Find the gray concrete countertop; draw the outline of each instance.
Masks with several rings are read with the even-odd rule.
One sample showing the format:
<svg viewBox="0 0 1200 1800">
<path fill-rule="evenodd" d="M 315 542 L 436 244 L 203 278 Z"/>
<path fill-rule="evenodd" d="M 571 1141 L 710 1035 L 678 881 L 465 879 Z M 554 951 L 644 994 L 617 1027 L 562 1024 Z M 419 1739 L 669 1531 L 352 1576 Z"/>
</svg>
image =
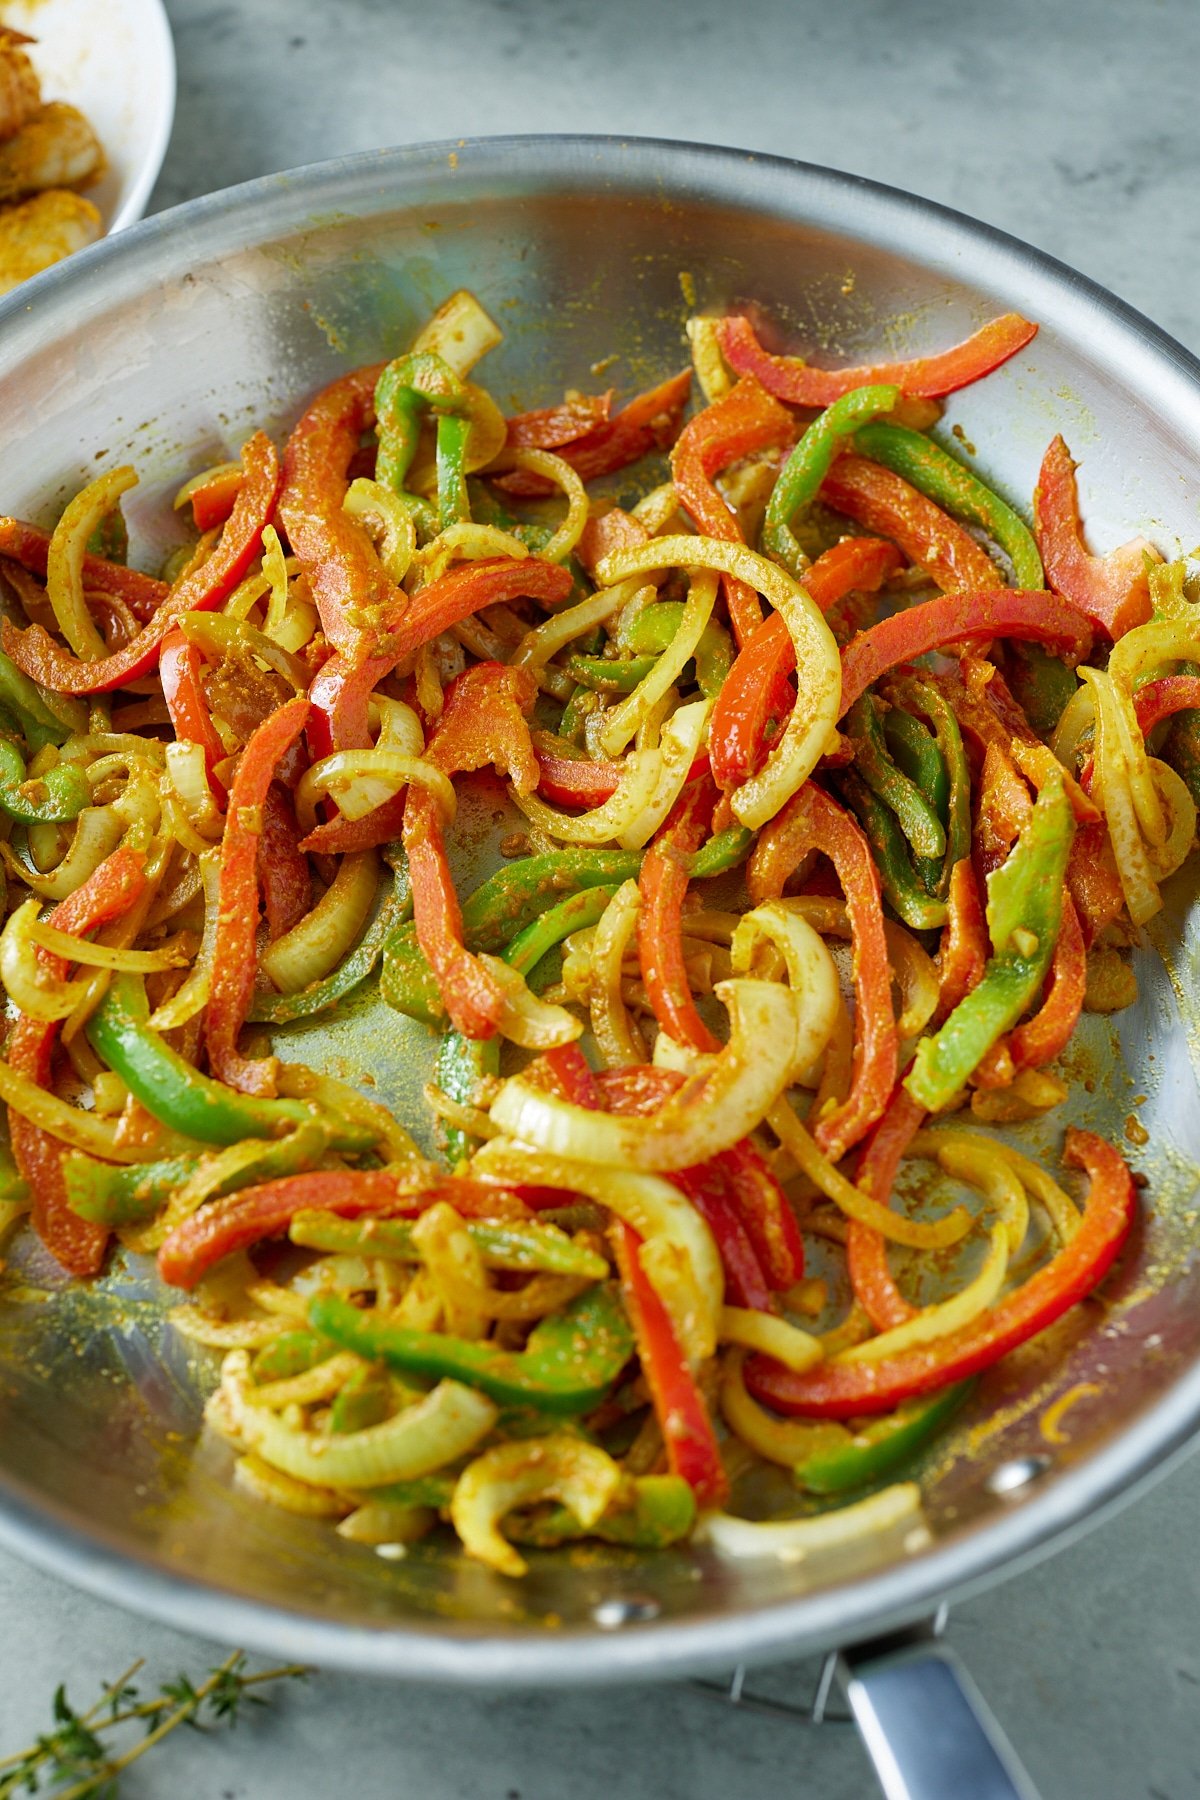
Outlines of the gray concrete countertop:
<svg viewBox="0 0 1200 1800">
<path fill-rule="evenodd" d="M 380 144 L 496 132 L 582 130 L 703 139 L 828 163 L 925 194 L 999 225 L 1085 271 L 1200 349 L 1200 138 L 1195 125 L 1200 13 L 1193 0 L 1009 0 L 1005 7 L 937 0 L 623 0 L 339 0 L 167 0 L 179 53 L 179 111 L 154 208 L 272 170 Z M 131 1797 L 187 1794 L 197 1800 L 301 1800 L 339 1790 L 362 1800 L 608 1800 L 752 1800 L 792 1792 L 817 1800 L 859 1800 L 875 1790 L 862 1752 L 849 1726 L 808 1727 L 729 1709 L 691 1688 L 513 1697 L 441 1694 L 320 1675 L 230 1736 L 179 1735 L 129 1780 Z M 1050 1561 L 955 1610 L 948 1630 L 1049 1800 L 1183 1800 L 1200 1794 L 1200 1462 L 1190 1461 L 1123 1513 Z M 0 1756 L 47 1726 L 52 1688 L 65 1677 L 78 1701 L 140 1653 L 156 1678 L 202 1667 L 224 1651 L 132 1618 L 0 1556 Z M 788 1698 L 813 1671 L 775 1670 L 761 1684 Z"/>
</svg>

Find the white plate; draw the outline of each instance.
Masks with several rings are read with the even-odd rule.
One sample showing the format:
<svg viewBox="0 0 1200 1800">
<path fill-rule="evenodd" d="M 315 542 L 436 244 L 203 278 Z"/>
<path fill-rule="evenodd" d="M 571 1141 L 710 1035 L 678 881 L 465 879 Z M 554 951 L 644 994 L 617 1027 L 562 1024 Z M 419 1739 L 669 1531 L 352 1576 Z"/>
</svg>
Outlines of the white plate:
<svg viewBox="0 0 1200 1800">
<path fill-rule="evenodd" d="M 86 192 L 102 211 L 106 232 L 117 231 L 141 218 L 168 145 L 175 105 L 175 62 L 172 38 L 161 0 L 3 0 L 0 12 L 4 22 L 38 40 L 29 50 L 41 78 L 44 99 L 70 102 L 88 116 L 104 148 L 109 167 L 103 181 Z"/>
</svg>

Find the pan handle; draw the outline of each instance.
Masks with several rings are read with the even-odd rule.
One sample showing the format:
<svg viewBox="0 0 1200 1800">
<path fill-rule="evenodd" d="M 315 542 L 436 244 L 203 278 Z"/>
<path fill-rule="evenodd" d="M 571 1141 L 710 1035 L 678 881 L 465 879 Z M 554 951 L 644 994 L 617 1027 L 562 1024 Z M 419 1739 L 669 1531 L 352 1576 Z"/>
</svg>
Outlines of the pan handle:
<svg viewBox="0 0 1200 1800">
<path fill-rule="evenodd" d="M 927 1627 L 843 1650 L 838 1657 L 838 1675 L 887 1800 L 1009 1800 L 1038 1800 L 1037 1794 L 977 1688 L 953 1652 L 936 1637 L 936 1628 Z"/>
</svg>

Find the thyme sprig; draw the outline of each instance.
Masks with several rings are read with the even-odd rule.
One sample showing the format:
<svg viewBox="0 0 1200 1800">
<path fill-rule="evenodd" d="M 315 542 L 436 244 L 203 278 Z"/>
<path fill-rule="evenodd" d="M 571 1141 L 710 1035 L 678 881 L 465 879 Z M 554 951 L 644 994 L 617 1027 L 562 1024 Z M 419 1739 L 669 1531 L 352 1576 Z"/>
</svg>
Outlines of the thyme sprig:
<svg viewBox="0 0 1200 1800">
<path fill-rule="evenodd" d="M 145 1698 L 134 1680 L 144 1666 L 141 1658 L 104 1687 L 98 1700 L 85 1712 L 77 1712 L 68 1699 L 65 1684 L 59 1684 L 52 1699 L 52 1727 L 25 1750 L 0 1761 L 0 1800 L 44 1793 L 48 1800 L 116 1800 L 122 1773 L 181 1724 L 200 1730 L 223 1722 L 234 1727 L 244 1706 L 266 1704 L 256 1689 L 268 1683 L 304 1677 L 309 1671 L 301 1665 L 289 1665 L 248 1673 L 244 1652 L 234 1651 L 197 1686 L 184 1672 L 162 1683 L 155 1694 Z M 123 1749 L 108 1734 L 141 1724 L 145 1735 Z"/>
</svg>

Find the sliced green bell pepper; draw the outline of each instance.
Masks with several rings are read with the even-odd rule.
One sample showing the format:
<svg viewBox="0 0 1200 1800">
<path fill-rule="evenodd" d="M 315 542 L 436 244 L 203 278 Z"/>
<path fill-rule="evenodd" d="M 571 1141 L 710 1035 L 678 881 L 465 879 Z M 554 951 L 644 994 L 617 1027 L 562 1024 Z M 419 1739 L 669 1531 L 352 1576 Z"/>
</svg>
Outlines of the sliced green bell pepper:
<svg viewBox="0 0 1200 1800">
<path fill-rule="evenodd" d="M 145 1164 L 120 1167 L 95 1160 L 77 1151 L 65 1158 L 63 1172 L 69 1206 L 80 1216 L 113 1227 L 148 1219 L 182 1186 L 208 1174 L 196 1196 L 198 1204 L 256 1184 L 315 1168 L 330 1149 L 363 1151 L 375 1141 L 368 1129 L 317 1115 L 310 1105 L 308 1118 L 279 1138 L 247 1138 L 208 1156 L 172 1158 Z"/>
<path fill-rule="evenodd" d="M 732 826 L 712 837 L 692 855 L 688 866 L 690 879 L 707 879 L 726 872 L 740 865 L 749 854 L 754 842 L 755 833 L 745 826 Z"/>
<path fill-rule="evenodd" d="M 1061 924 L 1066 868 L 1074 833 L 1074 818 L 1063 782 L 1055 777 L 1044 786 L 1008 858 L 988 879 L 988 924 L 994 952 L 978 985 L 960 1002 L 936 1034 L 922 1040 L 904 1087 L 928 1111 L 939 1111 L 958 1093 L 996 1040 L 1014 1025 L 1039 993 L 1052 959 Z"/>
<path fill-rule="evenodd" d="M 91 803 L 91 787 L 84 769 L 75 763 L 59 763 L 34 779 L 28 777 L 25 760 L 16 745 L 0 737 L 0 807 L 13 818 L 27 824 L 66 822 L 75 819 L 82 810 Z"/>
<path fill-rule="evenodd" d="M 258 1385 L 303 1374 L 331 1356 L 330 1341 L 313 1332 L 299 1329 L 284 1333 L 259 1349 L 252 1360 L 250 1370 L 252 1380 Z"/>
<path fill-rule="evenodd" d="M 842 794 L 858 818 L 868 840 L 886 898 L 900 919 L 915 930 L 936 929 L 945 924 L 946 902 L 929 894 L 913 866 L 907 842 L 895 815 L 852 769 L 841 776 Z"/>
<path fill-rule="evenodd" d="M 125 1081 L 127 1087 L 155 1118 L 186 1136 L 204 1143 L 235 1144 L 246 1138 L 280 1138 L 297 1125 L 312 1121 L 313 1107 L 299 1100 L 248 1097 L 197 1071 L 148 1025 L 149 1009 L 142 982 L 135 975 L 115 975 L 100 1005 L 87 1024 L 87 1037 L 97 1055 Z"/>
<path fill-rule="evenodd" d="M 639 656 L 624 660 L 572 655 L 565 664 L 565 672 L 581 686 L 601 692 L 628 694 L 652 672 L 657 660 L 655 656 Z"/>
<path fill-rule="evenodd" d="M 797 1484 L 811 1492 L 824 1495 L 840 1494 L 888 1478 L 907 1463 L 956 1413 L 977 1383 L 969 1379 L 942 1390 L 933 1399 L 905 1403 L 893 1413 L 866 1423 L 846 1445 L 816 1454 L 797 1467 L 794 1473 Z"/>
<path fill-rule="evenodd" d="M 605 1279 L 609 1272 L 606 1260 L 595 1251 L 578 1244 L 557 1227 L 533 1221 L 507 1224 L 467 1220 L 464 1226 L 487 1266 L 520 1272 L 543 1271 L 579 1277 L 593 1281 Z M 344 1253 L 409 1262 L 422 1260 L 409 1221 L 389 1219 L 348 1220 L 331 1213 L 298 1213 L 288 1230 L 292 1243 L 325 1252 Z"/>
<path fill-rule="evenodd" d="M 253 999 L 247 1015 L 249 1022 L 282 1025 L 314 1016 L 345 998 L 371 976 L 393 932 L 412 915 L 411 887 L 406 866 L 402 864 L 396 867 L 392 892 L 382 901 L 357 945 L 331 974 L 312 986 L 292 994 L 258 994 Z"/>
<path fill-rule="evenodd" d="M 858 388 L 834 400 L 806 429 L 781 470 L 768 504 L 761 534 L 762 549 L 777 560 L 795 576 L 801 575 L 809 562 L 792 530 L 793 517 L 814 500 L 843 441 L 880 414 L 891 411 L 901 399 L 900 389 L 885 383 Z"/>
<path fill-rule="evenodd" d="M 530 1547 L 550 1547 L 588 1537 L 614 1544 L 643 1549 L 661 1549 L 688 1536 L 695 1522 L 697 1510 L 696 1496 L 687 1481 L 676 1475 L 655 1475 L 623 1478 L 615 1496 L 597 1523 L 586 1529 L 566 1507 L 557 1506 L 534 1513 L 512 1515 L 505 1521 L 505 1534 L 513 1541 Z"/>
<path fill-rule="evenodd" d="M 370 1361 L 381 1362 L 403 1373 L 461 1380 L 505 1406 L 532 1406 L 546 1412 L 569 1415 L 584 1412 L 603 1399 L 633 1353 L 633 1334 L 614 1287 L 604 1283 L 588 1290 L 560 1312 L 539 1321 L 522 1352 L 505 1351 L 490 1343 L 466 1340 L 439 1333 L 410 1330 L 373 1318 L 337 1295 L 319 1295 L 310 1302 L 309 1320 L 311 1327 Z"/>
<path fill-rule="evenodd" d="M 469 897 L 463 906 L 464 942 L 475 952 L 498 953 L 544 912 L 548 898 L 600 885 L 617 885 L 638 875 L 643 852 L 576 847 L 519 860 L 503 867 Z M 436 982 L 417 943 L 415 927 L 409 922 L 393 932 L 384 949 L 380 990 L 382 998 L 395 1009 L 433 1025 L 443 1016 Z"/>
<path fill-rule="evenodd" d="M 405 484 L 417 449 L 421 419 L 427 408 L 441 414 L 462 414 L 468 399 L 463 382 L 442 358 L 430 352 L 416 352 L 392 360 L 379 377 L 374 396 L 379 444 L 376 465 L 376 479 L 397 494 L 411 512 L 422 536 L 434 535 L 440 526 L 439 514 L 428 502 L 406 491 Z M 448 464 L 452 463 L 449 438 L 446 443 Z M 461 499 L 466 503 L 465 486 Z"/>
<path fill-rule="evenodd" d="M 930 797 L 892 761 L 886 744 L 880 712 L 873 695 L 869 692 L 861 695 L 846 715 L 845 728 L 854 745 L 856 770 L 870 790 L 892 813 L 916 855 L 927 860 L 942 859 L 946 849 L 945 827 L 938 813 L 935 797 Z M 930 745 L 936 755 L 936 745 Z"/>
</svg>

